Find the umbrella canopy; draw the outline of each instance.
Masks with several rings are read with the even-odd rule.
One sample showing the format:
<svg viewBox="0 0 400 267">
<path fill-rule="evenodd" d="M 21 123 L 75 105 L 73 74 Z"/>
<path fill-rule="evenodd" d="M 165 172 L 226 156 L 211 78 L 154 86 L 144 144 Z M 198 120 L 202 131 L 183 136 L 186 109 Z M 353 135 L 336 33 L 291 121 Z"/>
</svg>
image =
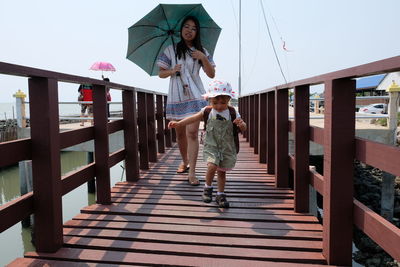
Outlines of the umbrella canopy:
<svg viewBox="0 0 400 267">
<path fill-rule="evenodd" d="M 97 70 L 106 71 L 116 71 L 115 67 L 110 63 L 106 62 L 95 62 L 90 68 L 90 70 L 92 70 L 99 71 Z"/>
<path fill-rule="evenodd" d="M 160 4 L 144 17 L 137 22 L 128 29 L 129 36 L 128 43 L 127 58 L 139 66 L 150 75 L 158 75 L 159 70 L 156 64 L 159 54 L 163 52 L 168 45 L 175 44 L 180 41 L 180 26 L 185 17 L 190 16 L 194 16 L 199 20 L 200 26 L 200 37 L 203 45 L 212 56 L 215 48 L 221 29 L 212 19 L 201 4 Z"/>
</svg>

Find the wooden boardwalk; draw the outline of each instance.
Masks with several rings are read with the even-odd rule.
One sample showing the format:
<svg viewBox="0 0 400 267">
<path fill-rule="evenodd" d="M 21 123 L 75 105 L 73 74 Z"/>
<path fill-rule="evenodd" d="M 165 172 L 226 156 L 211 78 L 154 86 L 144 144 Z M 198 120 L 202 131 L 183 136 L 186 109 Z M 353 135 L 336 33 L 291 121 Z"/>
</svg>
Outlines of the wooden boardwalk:
<svg viewBox="0 0 400 267">
<path fill-rule="evenodd" d="M 12 262 L 9 266 L 42 266 L 46 264 L 58 266 L 109 266 L 122 264 L 139 266 L 160 265 L 187 266 L 282 266 L 325 265 L 326 261 L 322 255 L 322 227 L 314 216 L 293 213 L 293 190 L 274 188 L 274 177 L 265 173 L 266 165 L 258 163 L 258 156 L 253 154 L 253 150 L 246 142 L 241 142 L 241 150 L 236 168 L 227 174 L 226 192 L 232 207 L 224 210 L 216 207 L 215 202 L 208 204 L 202 202 L 201 197 L 206 167 L 199 153 L 198 173 L 203 184 L 196 187 L 187 184 L 185 175 L 175 173 L 179 160 L 177 148 L 168 149 L 148 171 L 142 171 L 142 179 L 136 183 L 121 182 L 112 188 L 112 206 L 93 205 L 83 208 L 81 213 L 64 224 L 64 245 L 57 253 L 43 253 L 29 252 L 25 256 Z"/>
</svg>

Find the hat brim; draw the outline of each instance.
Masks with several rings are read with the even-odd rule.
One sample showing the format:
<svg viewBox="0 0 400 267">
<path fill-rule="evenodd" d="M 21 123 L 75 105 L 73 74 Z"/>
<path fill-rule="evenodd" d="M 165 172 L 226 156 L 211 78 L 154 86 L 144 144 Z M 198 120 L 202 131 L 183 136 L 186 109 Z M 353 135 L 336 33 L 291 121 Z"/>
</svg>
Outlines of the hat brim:
<svg viewBox="0 0 400 267">
<path fill-rule="evenodd" d="M 204 97 L 209 98 L 213 98 L 219 96 L 224 95 L 228 96 L 232 98 L 234 98 L 236 97 L 231 94 L 226 92 L 216 92 L 214 93 L 208 93 L 201 95 Z"/>
</svg>

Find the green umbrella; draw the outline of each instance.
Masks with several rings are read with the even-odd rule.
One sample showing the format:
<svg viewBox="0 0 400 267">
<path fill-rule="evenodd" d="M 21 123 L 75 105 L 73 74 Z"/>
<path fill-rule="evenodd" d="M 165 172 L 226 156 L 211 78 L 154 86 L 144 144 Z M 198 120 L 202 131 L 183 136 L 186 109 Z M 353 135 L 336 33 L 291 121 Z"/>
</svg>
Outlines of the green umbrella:
<svg viewBox="0 0 400 267">
<path fill-rule="evenodd" d="M 175 44 L 180 41 L 180 26 L 185 17 L 190 16 L 194 16 L 199 20 L 201 31 L 201 39 L 203 47 L 205 47 L 212 56 L 215 48 L 221 29 L 212 19 L 201 4 L 160 4 L 128 29 L 129 37 L 128 43 L 127 58 L 136 64 L 152 76 L 158 75 L 159 69 L 156 64 L 159 54 L 163 52 L 168 45 Z"/>
</svg>

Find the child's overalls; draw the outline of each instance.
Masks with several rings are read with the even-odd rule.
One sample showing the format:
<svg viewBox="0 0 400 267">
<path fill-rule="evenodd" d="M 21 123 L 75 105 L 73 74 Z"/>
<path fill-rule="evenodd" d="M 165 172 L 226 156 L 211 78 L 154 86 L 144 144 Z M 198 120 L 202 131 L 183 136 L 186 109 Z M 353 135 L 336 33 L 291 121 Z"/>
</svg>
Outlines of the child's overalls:
<svg viewBox="0 0 400 267">
<path fill-rule="evenodd" d="M 205 136 L 203 154 L 203 158 L 207 163 L 209 162 L 214 164 L 218 166 L 220 170 L 226 171 L 232 169 L 235 165 L 237 157 L 233 131 L 233 124 L 231 120 L 227 120 L 221 116 L 217 118 L 209 118 L 207 122 L 206 132 Z"/>
</svg>

